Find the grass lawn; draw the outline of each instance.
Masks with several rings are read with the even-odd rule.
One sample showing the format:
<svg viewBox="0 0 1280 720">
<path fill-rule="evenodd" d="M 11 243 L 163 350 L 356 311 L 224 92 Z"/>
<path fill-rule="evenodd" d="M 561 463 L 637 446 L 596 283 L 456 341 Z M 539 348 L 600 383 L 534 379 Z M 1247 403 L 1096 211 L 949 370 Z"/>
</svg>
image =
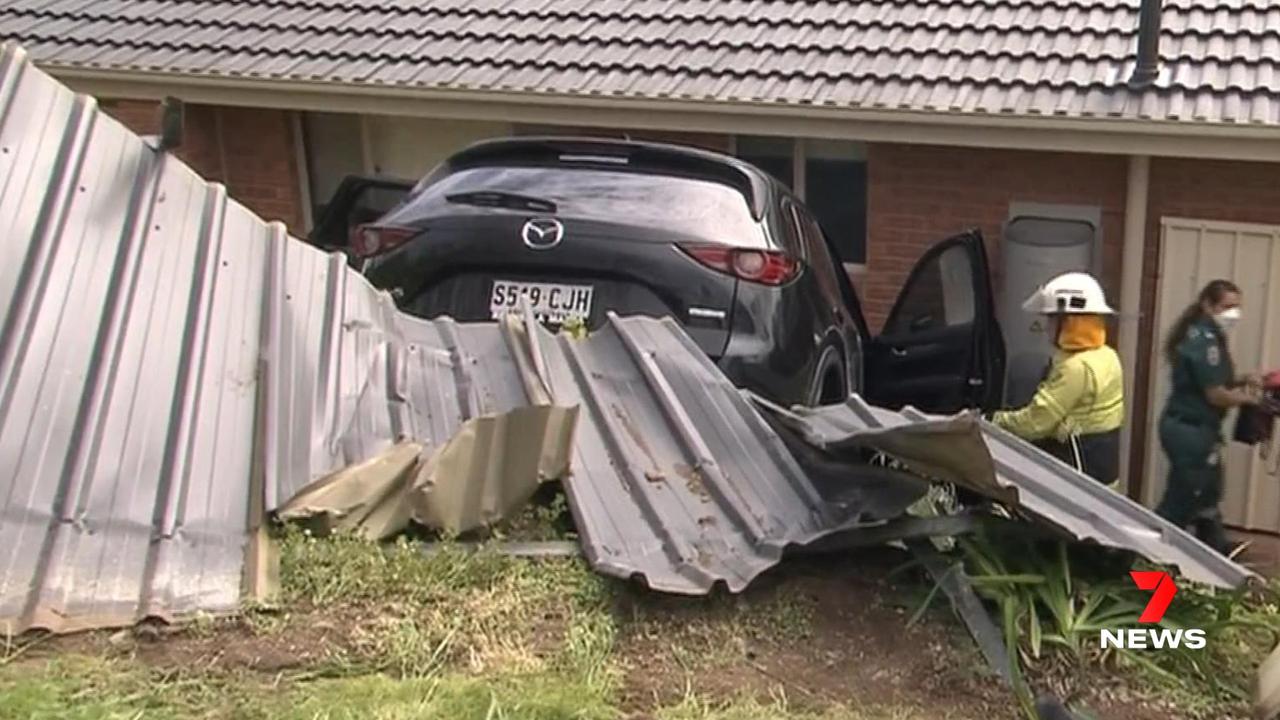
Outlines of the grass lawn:
<svg viewBox="0 0 1280 720">
<path fill-rule="evenodd" d="M 989 674 L 948 611 L 938 608 L 913 627 L 906 622 L 928 588 L 907 578 L 897 587 L 886 578 L 901 559 L 887 550 L 785 564 L 742 595 L 689 598 L 662 596 L 592 574 L 580 559 L 519 559 L 450 547 L 427 555 L 410 543 L 379 547 L 352 539 L 316 540 L 294 530 L 282 539 L 282 596 L 276 607 L 251 609 L 238 618 L 202 618 L 184 625 L 31 639 L 6 647 L 0 661 L 0 718 L 173 718 L 398 719 L 402 718 L 565 719 L 656 718 L 670 720 L 773 718 L 781 720 L 986 720 L 1017 717 L 1013 702 Z M 1099 719 L 1140 720 L 1180 716 L 1118 679 L 1118 692 L 1099 694 Z M 1216 705 L 1201 717 L 1227 718 Z M 1107 681 L 1082 683 L 1106 689 Z"/>
</svg>

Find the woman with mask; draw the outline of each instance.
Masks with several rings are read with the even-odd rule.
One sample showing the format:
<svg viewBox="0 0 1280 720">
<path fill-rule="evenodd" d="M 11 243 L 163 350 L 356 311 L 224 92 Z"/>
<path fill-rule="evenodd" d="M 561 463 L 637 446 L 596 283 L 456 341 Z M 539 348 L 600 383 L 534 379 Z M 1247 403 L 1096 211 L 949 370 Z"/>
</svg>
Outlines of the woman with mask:
<svg viewBox="0 0 1280 720">
<path fill-rule="evenodd" d="M 1257 395 L 1249 389 L 1260 387 L 1261 379 L 1254 375 L 1237 377 L 1225 334 L 1241 317 L 1241 291 L 1235 284 L 1226 280 L 1214 280 L 1202 289 L 1197 300 L 1186 309 L 1174 324 L 1163 349 L 1172 371 L 1172 390 L 1160 419 L 1159 434 L 1162 447 L 1169 461 L 1167 485 L 1156 513 L 1180 527 L 1194 526 L 1194 532 L 1206 543 L 1225 553 L 1232 549 L 1223 529 L 1219 507 L 1222 493 L 1222 469 L 1223 419 L 1230 408 L 1257 403 Z"/>
<path fill-rule="evenodd" d="M 1045 315 L 1052 324 L 1057 350 L 1045 380 L 1041 382 L 1031 401 L 1022 408 L 997 412 L 991 418 L 995 424 L 1033 443 L 1084 473 L 1105 484 L 1114 484 L 1119 477 L 1120 429 L 1124 419 L 1123 375 L 1118 353 L 1106 343 L 1106 316 L 1114 314 L 1097 280 L 1087 273 L 1071 272 L 1056 277 L 1039 289 L 1023 305 L 1024 310 Z"/>
</svg>

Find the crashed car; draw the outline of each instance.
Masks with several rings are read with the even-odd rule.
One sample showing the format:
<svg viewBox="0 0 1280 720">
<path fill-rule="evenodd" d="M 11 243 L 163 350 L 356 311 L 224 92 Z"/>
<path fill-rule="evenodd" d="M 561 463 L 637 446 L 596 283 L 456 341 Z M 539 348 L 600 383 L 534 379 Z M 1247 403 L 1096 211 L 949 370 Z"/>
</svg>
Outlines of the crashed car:
<svg viewBox="0 0 1280 720">
<path fill-rule="evenodd" d="M 396 183 L 385 178 L 348 178 L 337 191 L 312 241 L 360 257 L 368 280 L 393 294 L 402 310 L 423 317 L 450 316 L 461 321 L 490 320 L 517 309 L 524 297 L 538 319 L 554 327 L 577 319 L 593 330 L 606 322 L 608 313 L 673 317 L 733 382 L 779 403 L 814 405 L 839 402 L 854 391 L 886 406 L 910 405 L 941 412 L 968 407 L 993 408 L 999 399 L 1005 354 L 994 315 L 987 260 L 980 233 L 962 233 L 931 248 L 914 268 L 880 335 L 871 334 L 847 274 L 835 259 L 834 247 L 804 204 L 774 177 L 734 157 L 675 145 L 594 139 L 512 138 L 482 142 L 457 153 L 415 185 L 398 184 L 404 199 L 374 222 L 367 219 L 388 208 Z"/>
</svg>

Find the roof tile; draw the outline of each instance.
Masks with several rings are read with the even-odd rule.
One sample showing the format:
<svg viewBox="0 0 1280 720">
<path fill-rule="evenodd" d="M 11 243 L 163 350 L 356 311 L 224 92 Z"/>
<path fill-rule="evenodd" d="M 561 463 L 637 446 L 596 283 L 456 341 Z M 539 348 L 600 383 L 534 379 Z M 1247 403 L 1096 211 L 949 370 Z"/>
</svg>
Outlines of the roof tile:
<svg viewBox="0 0 1280 720">
<path fill-rule="evenodd" d="M 346 85 L 381 84 L 482 91 L 512 89 L 560 94 L 589 92 L 640 99 L 669 97 L 716 101 L 889 107 L 915 111 L 1092 116 L 1280 124 L 1280 104 L 1272 102 L 1280 56 L 1280 5 L 1266 0 L 1166 0 L 1160 51 L 1165 65 L 1155 86 L 1139 96 L 1124 84 L 1133 65 L 1139 0 L 458 0 L 9 0 L 0 10 L 0 38 L 22 41 L 43 64 L 168 73 L 254 76 Z"/>
</svg>

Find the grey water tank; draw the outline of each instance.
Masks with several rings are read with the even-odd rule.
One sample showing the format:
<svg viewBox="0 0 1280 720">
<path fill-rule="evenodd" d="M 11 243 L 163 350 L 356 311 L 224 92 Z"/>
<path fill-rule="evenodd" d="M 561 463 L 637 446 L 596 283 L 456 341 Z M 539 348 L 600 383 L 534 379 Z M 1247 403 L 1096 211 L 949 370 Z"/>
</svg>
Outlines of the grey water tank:
<svg viewBox="0 0 1280 720">
<path fill-rule="evenodd" d="M 1041 316 L 1027 313 L 1022 308 L 1023 303 L 1037 288 L 1056 275 L 1071 271 L 1096 272 L 1099 211 L 1082 208 L 1065 216 L 1012 212 L 1004 231 L 1003 254 L 1003 288 L 999 308 L 999 318 L 1006 342 L 1007 351 L 1005 407 L 1018 407 L 1029 401 L 1045 372 L 1054 352 L 1053 327 Z"/>
</svg>

